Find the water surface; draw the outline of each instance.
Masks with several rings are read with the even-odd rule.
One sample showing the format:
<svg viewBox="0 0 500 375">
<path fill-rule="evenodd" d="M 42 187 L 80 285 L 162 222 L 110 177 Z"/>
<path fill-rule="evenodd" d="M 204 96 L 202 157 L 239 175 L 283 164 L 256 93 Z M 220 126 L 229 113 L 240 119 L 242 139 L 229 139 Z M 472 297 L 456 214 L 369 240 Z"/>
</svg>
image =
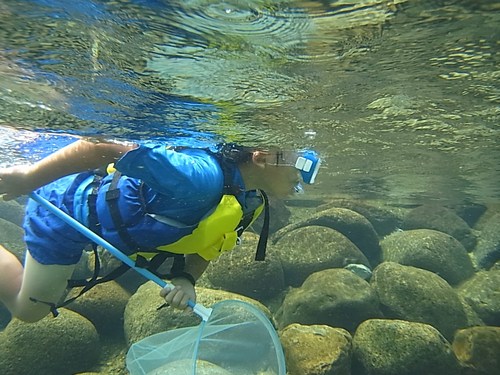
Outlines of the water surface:
<svg viewBox="0 0 500 375">
<path fill-rule="evenodd" d="M 345 196 L 375 199 L 391 204 L 418 204 L 434 201 L 450 204 L 467 202 L 496 203 L 500 195 L 499 104 L 499 1 L 361 0 L 327 1 L 162 1 L 4 0 L 0 5 L 0 123 L 3 166 L 36 159 L 67 142 L 66 134 L 102 136 L 138 140 L 156 137 L 170 142 L 203 144 L 225 140 L 257 145 L 280 144 L 287 148 L 315 147 L 326 159 L 317 185 L 309 190 L 310 196 Z"/>
</svg>

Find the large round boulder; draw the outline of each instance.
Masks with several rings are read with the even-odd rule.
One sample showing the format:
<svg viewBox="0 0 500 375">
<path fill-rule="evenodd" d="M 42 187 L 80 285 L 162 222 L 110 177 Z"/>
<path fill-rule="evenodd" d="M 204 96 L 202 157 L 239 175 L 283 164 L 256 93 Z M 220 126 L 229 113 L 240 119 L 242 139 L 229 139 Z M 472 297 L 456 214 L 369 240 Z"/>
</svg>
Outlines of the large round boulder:
<svg viewBox="0 0 500 375">
<path fill-rule="evenodd" d="M 458 358 L 467 370 L 467 374 L 497 374 L 500 370 L 500 327 L 485 326 L 481 327 L 472 327 L 457 331 L 454 338 L 452 346 L 455 353 Z"/>
<path fill-rule="evenodd" d="M 326 375 L 330 374 L 341 375 L 351 375 L 351 342 L 352 338 L 348 331 L 341 328 L 335 328 L 324 325 L 309 325 L 291 324 L 283 329 L 280 333 L 280 337 L 286 357 L 287 371 L 290 375 Z"/>
<path fill-rule="evenodd" d="M 109 282 L 97 285 L 85 293 L 67 306 L 68 309 L 76 312 L 90 320 L 94 325 L 100 334 L 111 335 L 121 335 L 123 331 L 123 314 L 130 295 L 127 291 L 114 281 Z M 75 289 L 74 293 L 78 292 Z"/>
<path fill-rule="evenodd" d="M 396 232 L 384 238 L 381 242 L 384 260 L 390 262 L 395 262 L 404 265 L 416 267 L 431 271 L 439 275 L 449 283 L 455 285 L 471 277 L 474 273 L 473 265 L 466 250 L 460 242 L 453 237 L 445 233 L 428 229 L 420 229 Z"/>
<path fill-rule="evenodd" d="M 493 269 L 489 271 L 482 271 L 475 274 L 472 278 L 461 284 L 458 290 L 459 295 L 468 303 L 479 316 L 485 324 L 495 326 L 500 326 L 500 269 Z"/>
<path fill-rule="evenodd" d="M 404 218 L 402 228 L 406 230 L 417 229 L 432 229 L 449 234 L 461 242 L 468 252 L 470 251 L 475 247 L 477 239 L 475 234 L 466 222 L 452 210 L 444 207 L 433 205 L 423 205 L 411 210 Z"/>
<path fill-rule="evenodd" d="M 5 375 L 33 374 L 42 375 L 68 375 L 89 370 L 96 364 L 99 356 L 100 348 L 99 336 L 93 324 L 85 318 L 75 312 L 62 308 L 58 317 L 48 316 L 35 323 L 25 323 L 14 318 L 0 335 L 0 374 Z"/>
<path fill-rule="evenodd" d="M 23 221 L 24 217 L 25 211 L 24 205 L 20 204 L 15 200 L 6 201 L 0 200 L 0 218 L 10 222 L 18 226 L 22 226 Z"/>
<path fill-rule="evenodd" d="M 372 319 L 362 323 L 355 332 L 353 339 L 353 373 L 360 375 L 455 375 L 460 373 L 460 365 L 452 350 L 448 341 L 432 326 L 425 324 L 400 320 Z"/>
<path fill-rule="evenodd" d="M 355 330 L 358 324 L 369 318 L 381 317 L 377 296 L 374 291 L 367 282 L 352 272 L 344 269 L 328 269 L 314 273 L 308 277 L 300 288 L 293 289 L 286 295 L 282 305 L 275 316 L 280 328 L 293 323 L 298 323 L 308 325 L 317 324 L 343 328 L 351 332 Z"/>
<path fill-rule="evenodd" d="M 381 250 L 377 233 L 370 222 L 362 215 L 350 209 L 340 208 L 334 207 L 318 212 L 313 215 L 295 223 L 289 225 L 279 230 L 273 237 L 274 242 L 278 241 L 286 234 L 296 229 L 308 226 L 322 226 L 334 229 L 342 234 L 350 240 L 366 257 L 373 267 L 380 262 Z"/>
<path fill-rule="evenodd" d="M 308 276 L 315 272 L 331 268 L 341 268 L 353 263 L 369 266 L 369 262 L 362 252 L 345 236 L 336 230 L 323 226 L 317 226 L 313 225 L 295 229 L 282 237 L 273 248 L 279 255 L 283 268 L 286 284 L 292 286 L 300 286 Z"/>
<path fill-rule="evenodd" d="M 487 269 L 491 267 L 496 261 L 500 260 L 500 213 L 498 213 L 485 219 L 481 227 L 478 242 L 473 252 L 476 262 L 479 268 Z"/>
<path fill-rule="evenodd" d="M 468 320 L 463 306 L 457 293 L 444 279 L 432 272 L 418 268 L 406 266 L 391 262 L 384 262 L 375 269 L 370 282 L 378 295 L 383 313 L 386 318 L 390 318 L 430 324 L 440 331 L 444 336 L 451 340 L 456 330 L 467 326 Z"/>
<path fill-rule="evenodd" d="M 342 198 L 336 198 L 338 199 L 333 199 L 318 207 L 318 212 L 333 208 L 345 208 L 356 212 L 363 216 L 372 224 L 378 235 L 383 236 L 389 234 L 397 229 L 401 227 L 402 219 L 406 213 L 403 208 L 392 206 L 388 206 L 380 202 L 358 200 Z"/>
<path fill-rule="evenodd" d="M 255 261 L 255 253 L 259 238 L 256 234 L 249 233 L 244 234 L 242 244 L 231 251 L 223 254 L 215 260 L 211 262 L 206 271 L 205 275 L 214 287 L 253 298 L 262 301 L 264 301 L 275 296 L 283 291 L 285 285 L 283 268 L 275 247 L 268 246 L 266 257 L 264 261 Z"/>
</svg>

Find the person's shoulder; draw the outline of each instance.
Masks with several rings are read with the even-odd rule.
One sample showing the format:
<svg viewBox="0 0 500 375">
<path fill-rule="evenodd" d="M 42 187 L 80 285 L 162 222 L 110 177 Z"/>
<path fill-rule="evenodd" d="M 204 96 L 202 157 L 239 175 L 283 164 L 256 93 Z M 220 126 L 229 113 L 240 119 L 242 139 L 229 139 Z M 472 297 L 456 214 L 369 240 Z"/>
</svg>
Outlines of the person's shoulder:
<svg viewBox="0 0 500 375">
<path fill-rule="evenodd" d="M 210 165 L 217 167 L 219 166 L 219 161 L 216 154 L 208 148 L 198 147 L 172 146 L 167 143 L 155 142 L 141 143 L 136 150 L 136 158 L 142 159 L 163 160 L 167 163 L 174 165 L 202 165 L 206 168 Z"/>
<path fill-rule="evenodd" d="M 174 151 L 177 152 L 192 156 L 197 156 L 204 157 L 209 156 L 211 157 L 215 155 L 212 152 L 205 148 L 193 148 L 181 147 L 179 148 L 174 148 Z"/>
<path fill-rule="evenodd" d="M 215 153 L 209 149 L 211 148 L 205 147 L 197 147 L 179 146 L 173 145 L 167 142 L 151 141 L 147 141 L 138 143 L 138 148 L 149 149 L 153 149 L 157 151 L 166 151 L 174 153 L 180 153 L 188 155 L 212 155 Z"/>
</svg>

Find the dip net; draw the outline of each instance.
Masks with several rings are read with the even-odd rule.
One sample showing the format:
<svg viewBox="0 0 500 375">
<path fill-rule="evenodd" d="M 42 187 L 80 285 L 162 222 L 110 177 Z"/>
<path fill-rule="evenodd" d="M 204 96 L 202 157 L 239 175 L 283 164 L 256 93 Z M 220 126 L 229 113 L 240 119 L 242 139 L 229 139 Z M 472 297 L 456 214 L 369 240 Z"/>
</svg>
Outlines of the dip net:
<svg viewBox="0 0 500 375">
<path fill-rule="evenodd" d="M 152 335 L 132 345 L 127 355 L 126 362 L 131 375 L 189 375 L 193 374 L 202 375 L 286 375 L 285 361 L 280 341 L 272 324 L 261 310 L 246 302 L 234 300 L 227 300 L 215 304 L 208 320 L 202 322 L 199 326 L 176 329 Z"/>
</svg>

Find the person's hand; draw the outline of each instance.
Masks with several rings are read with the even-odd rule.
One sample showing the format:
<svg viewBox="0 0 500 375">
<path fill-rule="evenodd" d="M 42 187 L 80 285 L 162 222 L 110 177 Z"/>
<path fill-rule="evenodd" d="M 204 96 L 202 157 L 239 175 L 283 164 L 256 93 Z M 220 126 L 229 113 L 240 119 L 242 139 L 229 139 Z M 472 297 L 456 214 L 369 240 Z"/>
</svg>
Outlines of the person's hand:
<svg viewBox="0 0 500 375">
<path fill-rule="evenodd" d="M 172 283 L 175 288 L 167 287 L 163 288 L 160 292 L 160 296 L 163 297 L 168 305 L 181 310 L 190 311 L 192 310 L 187 304 L 189 300 L 196 302 L 196 295 L 194 287 L 188 279 L 181 277 L 172 279 Z"/>
<path fill-rule="evenodd" d="M 28 193 L 33 190 L 34 187 L 31 186 L 29 175 L 29 167 L 25 166 L 17 166 L 1 169 L 0 170 L 0 195 L 2 195 L 3 200 L 10 200 L 22 195 Z"/>
</svg>

